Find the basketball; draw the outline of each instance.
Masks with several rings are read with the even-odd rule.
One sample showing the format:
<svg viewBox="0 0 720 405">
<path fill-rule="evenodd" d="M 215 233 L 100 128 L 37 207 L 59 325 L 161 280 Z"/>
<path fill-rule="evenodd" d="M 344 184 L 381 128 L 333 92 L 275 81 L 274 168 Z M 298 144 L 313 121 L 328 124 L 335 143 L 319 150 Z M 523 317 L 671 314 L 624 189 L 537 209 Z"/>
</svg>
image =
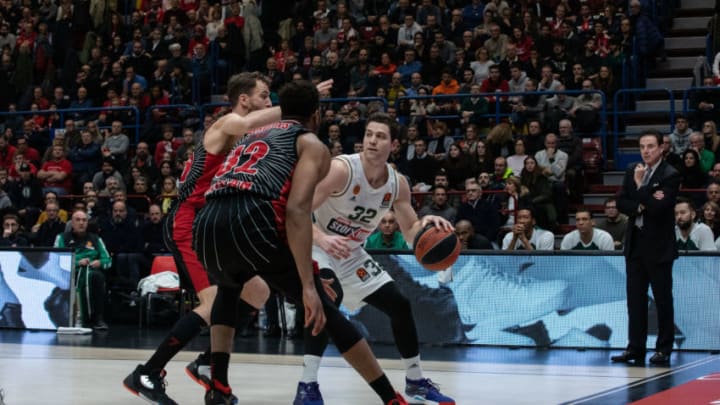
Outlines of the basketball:
<svg viewBox="0 0 720 405">
<path fill-rule="evenodd" d="M 414 242 L 414 251 L 417 261 L 425 268 L 432 271 L 438 271 L 445 270 L 455 263 L 459 255 L 461 248 L 461 243 L 454 232 L 439 229 L 432 225 L 428 225 L 416 235 Z"/>
</svg>

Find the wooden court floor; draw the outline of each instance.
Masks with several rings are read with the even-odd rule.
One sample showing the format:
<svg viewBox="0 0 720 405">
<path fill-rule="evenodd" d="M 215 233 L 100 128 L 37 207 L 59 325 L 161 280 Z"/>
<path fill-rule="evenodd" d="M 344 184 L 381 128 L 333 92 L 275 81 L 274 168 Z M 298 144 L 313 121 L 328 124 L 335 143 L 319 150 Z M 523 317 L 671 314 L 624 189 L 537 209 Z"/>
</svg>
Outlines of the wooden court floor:
<svg viewBox="0 0 720 405">
<path fill-rule="evenodd" d="M 461 348 L 423 347 L 423 367 L 426 375 L 441 385 L 441 389 L 463 405 L 486 404 L 615 404 L 628 403 L 720 369 L 720 358 L 707 353 L 675 353 L 672 367 L 629 367 L 609 364 L 610 352 L 598 350 L 579 351 L 558 349 L 550 350 L 496 348 Z M 151 354 L 149 343 L 159 341 L 163 333 L 103 340 L 95 336 L 58 336 L 49 332 L 0 331 L 0 389 L 4 390 L 4 404 L 141 404 L 145 402 L 127 392 L 121 384 L 124 377 Z M 232 356 L 229 374 L 231 383 L 242 404 L 291 404 L 302 364 L 299 348 L 270 344 L 245 344 Z M 323 359 L 320 375 L 320 383 L 326 405 L 360 405 L 381 403 L 374 394 L 336 352 Z M 183 367 L 197 355 L 201 342 L 178 355 L 167 367 L 168 394 L 181 404 L 202 404 L 203 390 L 186 376 Z M 401 362 L 393 358 L 393 347 L 373 345 L 382 365 L 397 390 L 404 388 L 404 373 Z M 121 340 L 128 344 L 107 344 Z"/>
</svg>

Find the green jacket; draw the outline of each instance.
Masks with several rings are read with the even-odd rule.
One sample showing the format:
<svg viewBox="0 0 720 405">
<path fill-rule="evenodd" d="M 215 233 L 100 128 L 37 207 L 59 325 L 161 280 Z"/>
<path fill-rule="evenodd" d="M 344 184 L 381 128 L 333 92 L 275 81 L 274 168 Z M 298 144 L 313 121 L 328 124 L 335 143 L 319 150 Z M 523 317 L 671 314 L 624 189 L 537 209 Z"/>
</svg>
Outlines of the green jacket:
<svg viewBox="0 0 720 405">
<path fill-rule="evenodd" d="M 60 248 L 72 248 L 74 251 L 74 256 L 75 266 L 77 267 L 79 261 L 85 258 L 89 259 L 90 261 L 99 260 L 101 264 L 100 269 L 105 270 L 110 268 L 112 264 L 112 260 L 109 253 L 106 248 L 104 243 L 98 235 L 88 232 L 85 236 L 80 238 L 69 232 L 59 234 L 56 238 L 54 246 Z"/>
</svg>

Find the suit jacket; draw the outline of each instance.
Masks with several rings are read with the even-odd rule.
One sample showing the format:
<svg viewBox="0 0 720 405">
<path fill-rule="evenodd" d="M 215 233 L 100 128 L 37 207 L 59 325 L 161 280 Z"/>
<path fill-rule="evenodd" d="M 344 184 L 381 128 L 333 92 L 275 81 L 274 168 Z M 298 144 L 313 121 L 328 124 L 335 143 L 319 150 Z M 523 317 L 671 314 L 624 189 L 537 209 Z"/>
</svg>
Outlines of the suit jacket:
<svg viewBox="0 0 720 405">
<path fill-rule="evenodd" d="M 624 250 L 625 256 L 629 258 L 638 255 L 649 255 L 659 263 L 673 261 L 678 255 L 674 230 L 675 225 L 674 208 L 681 180 L 680 174 L 674 167 L 663 160 L 652 175 L 647 185 L 637 189 L 634 179 L 633 180 L 635 163 L 626 170 L 621 191 L 617 201 L 618 209 L 629 217 L 628 222 Z M 638 214 L 638 207 L 641 203 L 644 207 L 643 216 L 643 237 L 633 247 L 634 241 L 633 236 L 638 231 L 634 224 Z M 658 189 L 664 192 L 664 199 L 658 200 L 652 196 Z"/>
</svg>

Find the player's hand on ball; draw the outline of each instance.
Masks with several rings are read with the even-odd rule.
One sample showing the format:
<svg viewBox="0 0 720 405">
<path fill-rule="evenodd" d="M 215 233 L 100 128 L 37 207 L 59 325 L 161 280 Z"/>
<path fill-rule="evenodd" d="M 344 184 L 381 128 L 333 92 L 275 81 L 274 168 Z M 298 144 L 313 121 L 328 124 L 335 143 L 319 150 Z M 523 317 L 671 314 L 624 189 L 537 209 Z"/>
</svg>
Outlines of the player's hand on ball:
<svg viewBox="0 0 720 405">
<path fill-rule="evenodd" d="M 425 228 L 426 226 L 431 224 L 437 228 L 443 230 L 454 232 L 454 228 L 452 224 L 444 218 L 439 216 L 431 215 L 427 215 L 422 218 L 421 223 L 421 228 Z"/>
<path fill-rule="evenodd" d="M 347 242 L 349 240 L 345 237 L 337 235 L 323 235 L 325 236 L 317 241 L 320 248 L 331 256 L 336 259 L 347 259 L 350 255 L 350 249 Z"/>
<path fill-rule="evenodd" d="M 305 327 L 312 327 L 312 335 L 316 336 L 321 332 L 325 325 L 326 319 L 322 304 L 316 289 L 313 287 L 303 288 L 303 303 L 305 311 Z"/>
</svg>

